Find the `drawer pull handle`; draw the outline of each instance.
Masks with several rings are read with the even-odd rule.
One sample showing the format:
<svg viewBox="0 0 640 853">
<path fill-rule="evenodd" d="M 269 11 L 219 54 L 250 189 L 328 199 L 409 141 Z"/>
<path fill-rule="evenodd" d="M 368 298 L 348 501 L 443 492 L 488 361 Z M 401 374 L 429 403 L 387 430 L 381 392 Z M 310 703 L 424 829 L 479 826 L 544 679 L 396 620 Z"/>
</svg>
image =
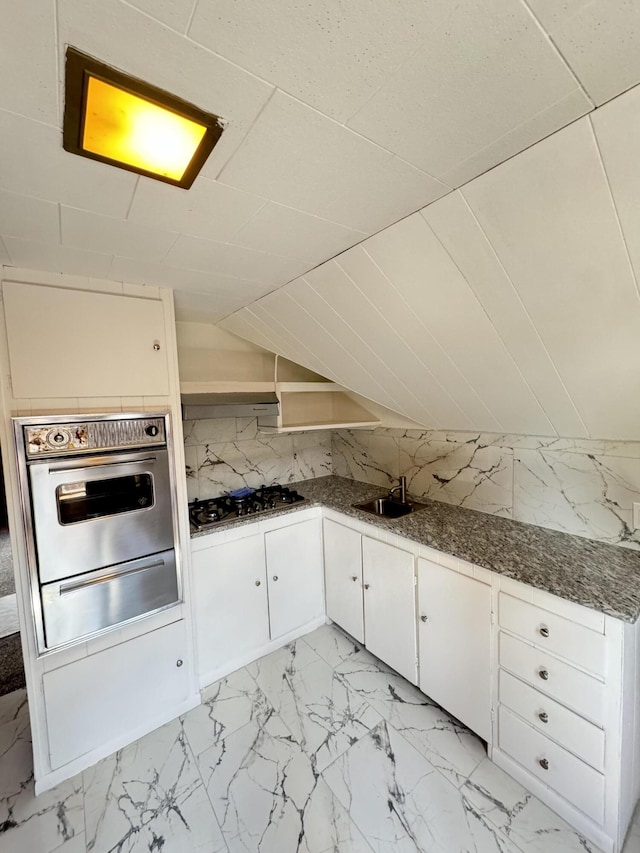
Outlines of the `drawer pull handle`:
<svg viewBox="0 0 640 853">
<path fill-rule="evenodd" d="M 541 758 L 543 759 L 539 759 L 538 763 L 542 769 L 547 770 L 549 769 L 549 761 L 545 758 Z"/>
<path fill-rule="evenodd" d="M 548 670 L 544 669 L 540 669 L 538 673 L 540 678 L 545 681 L 548 680 L 549 676 Z"/>
<path fill-rule="evenodd" d="M 539 629 L 539 634 L 544 638 L 548 638 L 550 634 L 550 630 L 549 629 L 546 625 L 542 625 Z"/>
<path fill-rule="evenodd" d="M 261 585 L 261 581 L 260 580 L 256 580 L 255 582 L 255 586 L 258 587 Z"/>
<path fill-rule="evenodd" d="M 543 711 L 538 714 L 539 720 L 543 723 L 548 723 L 548 719 L 549 719 L 547 712 Z"/>
<path fill-rule="evenodd" d="M 425 623 L 428 621 L 428 617 L 425 615 L 421 615 L 421 621 Z"/>
<path fill-rule="evenodd" d="M 354 582 L 357 582 L 358 578 L 357 576 L 351 576 L 351 580 Z"/>
</svg>

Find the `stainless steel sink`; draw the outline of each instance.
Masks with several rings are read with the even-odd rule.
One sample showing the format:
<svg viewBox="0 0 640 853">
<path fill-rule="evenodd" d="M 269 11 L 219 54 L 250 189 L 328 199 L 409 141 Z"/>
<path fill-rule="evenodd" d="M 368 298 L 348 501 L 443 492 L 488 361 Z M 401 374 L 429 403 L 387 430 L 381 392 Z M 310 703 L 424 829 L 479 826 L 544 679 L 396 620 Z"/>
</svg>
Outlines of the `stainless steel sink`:
<svg viewBox="0 0 640 853">
<path fill-rule="evenodd" d="M 408 501 L 402 502 L 386 497 L 381 497 L 369 501 L 352 505 L 356 508 L 372 514 L 387 518 L 398 518 L 406 515 L 426 507 L 427 505 Z"/>
</svg>

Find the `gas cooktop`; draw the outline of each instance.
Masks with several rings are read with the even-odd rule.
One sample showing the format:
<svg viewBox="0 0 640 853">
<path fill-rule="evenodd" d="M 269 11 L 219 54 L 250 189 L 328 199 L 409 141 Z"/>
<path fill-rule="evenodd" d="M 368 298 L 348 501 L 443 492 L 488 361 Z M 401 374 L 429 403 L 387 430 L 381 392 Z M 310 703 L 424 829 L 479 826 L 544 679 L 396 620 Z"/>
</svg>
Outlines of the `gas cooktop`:
<svg viewBox="0 0 640 853">
<path fill-rule="evenodd" d="M 194 529 L 199 531 L 215 527 L 223 522 L 251 515 L 260 515 L 277 510 L 284 506 L 304 501 L 304 497 L 294 490 L 278 484 L 268 486 L 262 486 L 255 490 L 245 489 L 218 497 L 212 499 L 196 500 L 189 504 L 189 515 L 191 524 Z"/>
</svg>

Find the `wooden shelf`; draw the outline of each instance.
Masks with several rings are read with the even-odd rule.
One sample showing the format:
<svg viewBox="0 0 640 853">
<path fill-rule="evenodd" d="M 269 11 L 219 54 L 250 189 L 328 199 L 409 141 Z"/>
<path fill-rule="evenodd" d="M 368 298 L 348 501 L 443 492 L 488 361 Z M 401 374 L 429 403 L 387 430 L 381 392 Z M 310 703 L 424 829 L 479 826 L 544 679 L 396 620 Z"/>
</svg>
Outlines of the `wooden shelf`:
<svg viewBox="0 0 640 853">
<path fill-rule="evenodd" d="M 259 430 L 270 432 L 298 432 L 308 430 L 347 428 L 365 428 L 379 426 L 379 421 L 362 406 L 351 399 L 338 385 L 331 383 L 309 382 L 311 383 L 276 383 L 276 393 L 280 402 L 280 415 L 276 418 L 258 419 Z"/>
</svg>

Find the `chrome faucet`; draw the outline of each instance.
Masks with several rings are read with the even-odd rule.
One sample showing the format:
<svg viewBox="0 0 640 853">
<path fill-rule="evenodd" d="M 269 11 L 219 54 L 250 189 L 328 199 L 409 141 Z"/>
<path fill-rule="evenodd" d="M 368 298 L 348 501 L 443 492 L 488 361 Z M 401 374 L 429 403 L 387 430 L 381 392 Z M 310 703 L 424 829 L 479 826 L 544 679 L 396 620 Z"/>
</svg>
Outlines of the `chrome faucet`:
<svg viewBox="0 0 640 853">
<path fill-rule="evenodd" d="M 399 484 L 391 489 L 390 489 L 388 494 L 389 498 L 393 498 L 394 493 L 399 492 L 399 501 L 404 504 L 407 503 L 406 486 L 406 477 L 402 475 L 399 479 Z"/>
</svg>

